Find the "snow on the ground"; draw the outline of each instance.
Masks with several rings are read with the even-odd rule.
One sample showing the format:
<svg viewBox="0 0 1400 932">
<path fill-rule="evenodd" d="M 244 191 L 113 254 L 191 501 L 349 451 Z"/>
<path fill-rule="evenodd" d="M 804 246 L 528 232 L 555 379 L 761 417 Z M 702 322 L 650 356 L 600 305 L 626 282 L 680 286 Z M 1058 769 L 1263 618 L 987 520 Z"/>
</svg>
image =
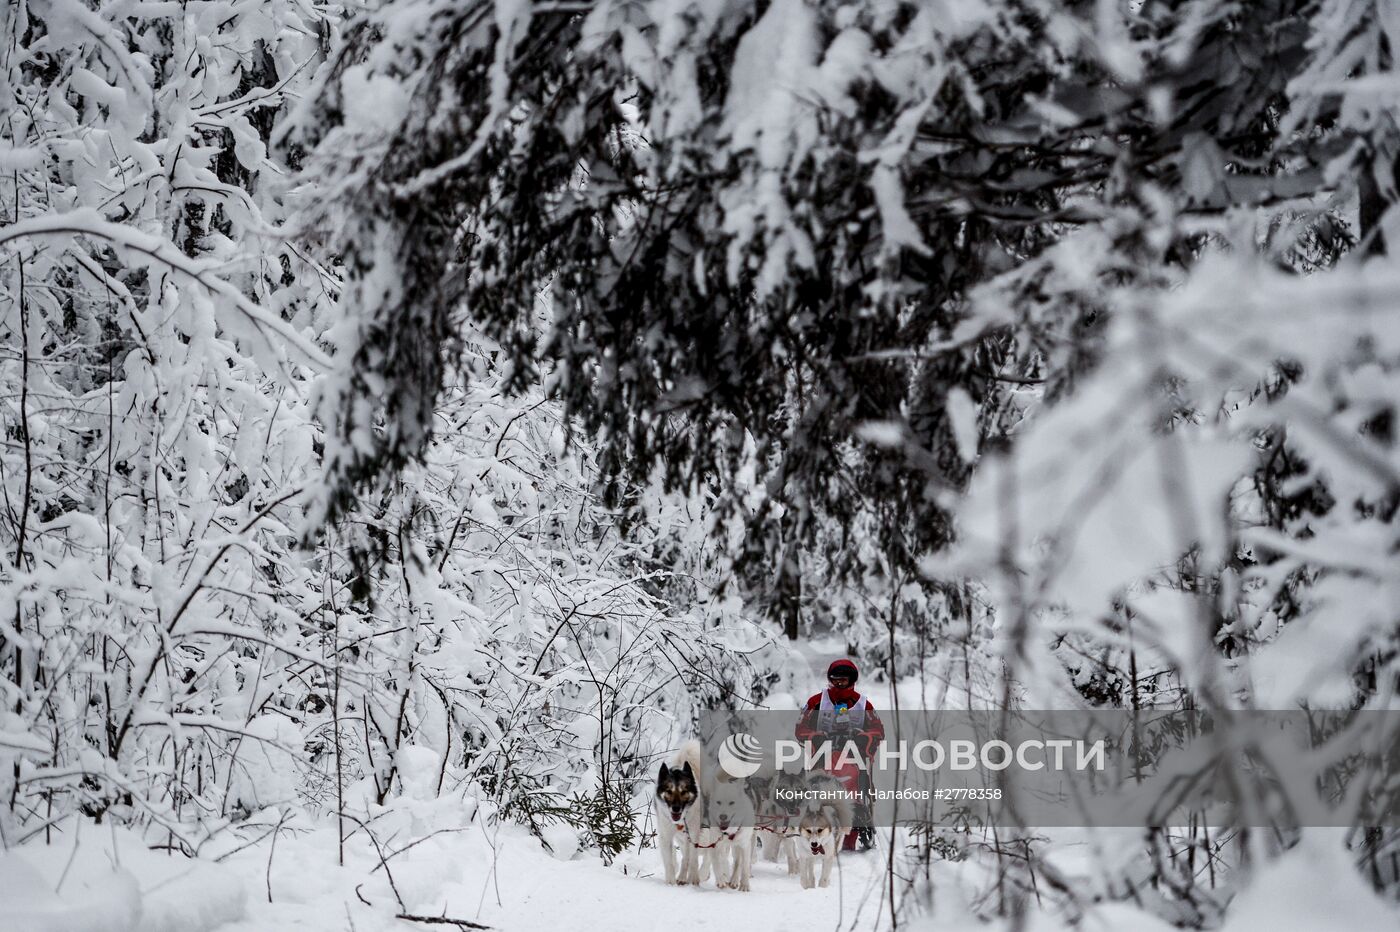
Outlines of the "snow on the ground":
<svg viewBox="0 0 1400 932">
<path fill-rule="evenodd" d="M 663 925 L 681 929 L 735 928 L 754 923 L 766 932 L 875 929 L 883 873 L 876 853 L 844 856 L 827 889 L 803 890 L 783 865 L 757 863 L 750 892 L 664 885 L 656 849 L 630 850 L 605 867 L 594 853 L 579 851 L 572 860 L 558 860 L 520 826 L 482 824 L 469 805 L 399 803 L 369 823 L 386 854 L 435 832 L 441 832 L 389 858 L 392 887 L 363 828 L 347 840 L 345 868 L 338 867 L 334 822 L 289 818 L 278 832 L 275 849 L 269 839 L 237 851 L 244 841 L 273 831 L 281 817 L 274 810 L 261 813 L 236 836 L 208 844 L 197 861 L 150 850 L 133 833 L 85 824 L 75 845 L 59 834 L 50 846 L 30 842 L 0 857 L 0 889 L 7 891 L 0 909 L 0 928 L 63 932 L 139 930 L 143 932 L 266 932 L 270 930 L 395 930 L 443 928 L 395 920 L 395 913 L 461 918 L 505 930 L 609 928 L 610 932 L 648 931 Z"/>
<path fill-rule="evenodd" d="M 517 826 L 483 826 L 479 820 L 457 819 L 459 831 L 447 831 L 390 860 L 395 883 L 409 914 L 464 918 L 500 929 L 607 928 L 612 932 L 647 932 L 665 924 L 677 928 L 733 928 L 756 921 L 764 930 L 804 932 L 825 928 L 874 928 L 875 906 L 869 899 L 873 883 L 881 874 L 872 855 L 846 857 L 830 888 L 804 891 L 782 866 L 758 864 L 750 893 L 717 890 L 710 882 L 699 888 L 666 886 L 662 880 L 658 853 L 652 848 L 624 853 L 608 868 L 593 854 L 581 853 L 572 860 L 560 860 L 547 853 L 536 839 Z M 342 918 L 333 928 L 349 928 L 348 915 L 358 931 L 410 927 L 392 920 L 394 895 L 381 869 L 355 893 L 355 888 L 378 861 L 373 852 L 357 845 L 345 871 L 334 870 L 334 833 L 323 833 L 279 843 L 272 885 L 275 904 L 267 904 L 264 896 L 255 897 L 242 921 L 222 927 L 220 932 L 259 932 L 275 921 L 285 928 L 323 929 L 316 923 L 332 912 Z M 263 865 L 259 862 L 235 863 L 257 885 Z M 391 850 L 417 834 L 384 845 Z M 861 923 L 862 904 L 870 921 Z M 359 901 L 360 897 L 374 904 L 373 910 Z"/>
<path fill-rule="evenodd" d="M 198 860 L 177 855 L 155 837 L 69 819 L 55 829 L 47 846 L 40 837 L 0 855 L 0 931 L 51 932 L 268 932 L 272 930 L 379 932 L 456 928 L 398 920 L 396 914 L 463 919 L 501 930 L 571 929 L 649 932 L 655 928 L 813 932 L 862 932 L 888 926 L 886 855 L 880 851 L 842 856 L 830 888 L 806 890 L 781 865 L 758 862 L 749 892 L 664 885 L 656 849 L 630 849 L 606 867 L 567 826 L 543 827 L 553 854 L 520 825 L 491 823 L 475 800 L 436 799 L 426 792 L 408 794 L 363 822 L 348 822 L 344 867 L 339 867 L 334 817 L 268 808 L 202 846 Z M 1400 928 L 1400 911 L 1378 899 L 1356 871 L 1339 835 L 1312 829 L 1297 848 L 1264 865 L 1230 906 L 1220 932 L 1289 932 L 1333 927 L 1368 932 Z M 1053 831 L 1048 859 L 1076 888 L 1087 909 L 1075 932 L 1166 932 L 1173 927 L 1129 902 L 1092 903 L 1099 891 L 1097 863 L 1131 855 L 1141 842 L 1130 829 L 1095 835 L 1063 829 Z M 964 932 L 990 928 L 976 917 L 976 901 L 991 889 L 987 867 L 968 861 L 935 863 L 926 914 L 900 923 L 917 932 Z M 1043 905 L 1026 918 L 1026 932 L 1066 932 L 1071 918 Z M 824 683 L 824 669 L 840 647 L 804 650 L 812 666 L 812 692 Z M 888 683 L 862 683 L 879 708 L 891 708 Z M 901 705 L 918 705 L 917 684 L 900 684 Z M 769 697 L 773 708 L 793 707 L 808 695 Z"/>
<path fill-rule="evenodd" d="M 126 829 L 82 821 L 67 820 L 68 832 L 53 832 L 51 845 L 39 839 L 0 854 L 0 930 L 34 932 L 190 932 L 219 927 L 244 915 L 246 886 L 237 875 L 210 861 L 150 849 L 151 842 Z"/>
<path fill-rule="evenodd" d="M 859 932 L 879 928 L 886 882 L 883 854 L 844 855 L 829 888 L 806 890 L 782 866 L 759 862 L 749 893 L 664 885 L 656 850 L 627 851 L 608 867 L 586 850 L 554 858 L 521 826 L 482 824 L 472 803 L 402 801 L 370 819 L 374 842 L 361 827 L 347 839 L 345 867 L 338 867 L 334 822 L 265 811 L 228 837 L 209 843 L 196 861 L 154 849 L 132 832 L 86 823 L 43 844 L 37 839 L 0 855 L 0 929 L 30 932 L 269 932 L 275 930 L 382 932 L 452 928 L 397 920 L 396 913 L 464 919 L 502 930 L 572 929 L 646 932 L 658 928 L 714 930 L 751 928 L 768 932 Z M 1380 900 L 1356 873 L 1335 834 L 1310 831 L 1298 847 L 1264 866 L 1230 907 L 1221 932 L 1308 932 L 1325 927 L 1374 932 L 1400 928 L 1400 910 Z M 975 917 L 971 901 L 986 878 L 973 863 L 936 863 L 928 914 L 900 924 L 917 932 L 964 932 L 992 928 Z M 1128 902 L 1091 904 L 1075 932 L 1166 932 L 1173 927 Z M 1026 932 L 1067 932 L 1069 920 L 1046 905 L 1027 916 Z M 389 858 L 392 880 L 380 866 L 375 842 Z M 563 832 L 554 831 L 555 850 L 570 849 Z"/>
<path fill-rule="evenodd" d="M 1233 902 L 1220 932 L 1279 932 L 1283 930 L 1339 929 L 1387 932 L 1400 928 L 1400 909 L 1382 900 L 1343 853 L 1342 842 L 1346 829 L 1308 828 L 1297 845 L 1260 869 L 1253 881 Z"/>
</svg>

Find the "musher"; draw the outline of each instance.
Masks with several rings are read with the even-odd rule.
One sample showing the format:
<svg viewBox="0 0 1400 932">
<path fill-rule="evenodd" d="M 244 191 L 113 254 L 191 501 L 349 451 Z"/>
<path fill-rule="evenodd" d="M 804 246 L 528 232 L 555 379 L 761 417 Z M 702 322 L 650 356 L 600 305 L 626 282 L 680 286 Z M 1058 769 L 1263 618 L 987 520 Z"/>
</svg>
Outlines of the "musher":
<svg viewBox="0 0 1400 932">
<path fill-rule="evenodd" d="M 854 661 L 843 658 L 830 663 L 827 673 L 829 686 L 808 700 L 795 728 L 795 737 L 814 745 L 829 740 L 833 742 L 832 759 L 838 758 L 845 742 L 854 742 L 858 751 L 868 764 L 884 737 L 884 726 L 868 699 L 853 689 L 860 673 Z M 855 806 L 857 826 L 845 837 L 842 850 L 855 851 L 858 839 L 862 850 L 869 849 L 873 840 L 868 803 Z M 856 789 L 868 789 L 868 783 L 862 770 Z"/>
</svg>

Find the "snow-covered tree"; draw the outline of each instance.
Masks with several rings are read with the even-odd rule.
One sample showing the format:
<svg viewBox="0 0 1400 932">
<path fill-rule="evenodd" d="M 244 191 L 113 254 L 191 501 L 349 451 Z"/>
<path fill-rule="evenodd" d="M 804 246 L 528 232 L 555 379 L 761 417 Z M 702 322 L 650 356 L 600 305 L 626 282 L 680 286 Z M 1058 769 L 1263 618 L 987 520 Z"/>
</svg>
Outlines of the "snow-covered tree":
<svg viewBox="0 0 1400 932">
<path fill-rule="evenodd" d="M 0 758 L 0 831 L 11 842 L 81 813 L 165 830 L 186 851 L 258 808 L 305 804 L 345 812 L 407 792 L 488 791 L 504 818 L 559 819 L 559 800 L 585 799 L 581 829 L 605 853 L 632 842 L 642 807 L 632 792 L 656 754 L 705 702 L 751 702 L 782 660 L 717 587 L 719 563 L 706 550 L 704 501 L 633 489 L 627 510 L 605 509 L 591 494 L 596 467 L 588 447 L 565 448 L 568 419 L 536 386 L 508 395 L 500 348 L 465 327 L 453 330 L 459 352 L 422 395 L 440 429 L 418 465 L 343 500 L 333 523 L 303 520 L 323 497 L 323 397 L 337 397 L 333 354 L 348 330 L 343 259 L 294 220 L 319 190 L 296 177 L 299 152 L 272 146 L 276 129 L 335 48 L 340 8 L 213 1 L 172 7 L 56 1 L 5 8 L 0 293 L 4 514 L 0 526 Z M 646 508 L 656 524 L 624 520 Z"/>
</svg>

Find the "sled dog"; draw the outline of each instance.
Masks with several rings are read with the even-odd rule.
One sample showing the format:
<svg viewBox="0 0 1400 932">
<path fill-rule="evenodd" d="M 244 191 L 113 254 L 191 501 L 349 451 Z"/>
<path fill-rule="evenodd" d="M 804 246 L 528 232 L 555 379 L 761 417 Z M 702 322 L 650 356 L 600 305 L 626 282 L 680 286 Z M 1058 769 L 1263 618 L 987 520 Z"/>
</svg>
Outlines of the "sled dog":
<svg viewBox="0 0 1400 932">
<path fill-rule="evenodd" d="M 742 781 L 716 780 L 706 794 L 707 819 L 702 843 L 702 849 L 708 863 L 700 868 L 701 878 L 709 873 L 709 865 L 713 866 L 715 881 L 718 888 L 730 888 L 746 891 L 750 890 L 751 860 L 756 812 L 748 789 Z"/>
<path fill-rule="evenodd" d="M 654 804 L 660 852 L 666 884 L 699 884 L 701 880 L 699 852 L 695 845 L 700 840 L 705 806 L 701 789 L 704 779 L 702 768 L 703 756 L 700 742 L 692 740 L 683 745 L 671 763 L 660 765 Z M 677 848 L 681 849 L 681 864 L 677 865 Z"/>
<path fill-rule="evenodd" d="M 763 781 L 755 802 L 758 816 L 757 821 L 756 844 L 761 845 L 763 857 L 770 862 L 776 862 L 782 854 L 786 854 L 789 876 L 799 873 L 795 847 L 798 819 L 801 813 L 801 800 L 797 796 L 806 786 L 802 776 L 794 772 L 780 771 L 770 779 Z"/>
<path fill-rule="evenodd" d="M 794 839 L 800 870 L 801 883 L 804 889 L 828 886 L 832 867 L 836 861 L 841 843 L 852 823 L 852 810 L 849 803 L 843 800 L 817 802 L 806 806 L 798 821 L 798 837 Z M 816 867 L 819 861 L 823 867 L 819 882 L 816 877 Z"/>
</svg>

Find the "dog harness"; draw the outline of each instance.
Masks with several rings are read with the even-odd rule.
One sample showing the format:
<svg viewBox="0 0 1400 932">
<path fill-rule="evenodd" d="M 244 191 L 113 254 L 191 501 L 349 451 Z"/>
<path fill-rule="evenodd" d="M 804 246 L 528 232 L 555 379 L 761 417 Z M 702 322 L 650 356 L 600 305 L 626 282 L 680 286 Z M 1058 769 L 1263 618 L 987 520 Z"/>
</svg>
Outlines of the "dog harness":
<svg viewBox="0 0 1400 932">
<path fill-rule="evenodd" d="M 775 815 L 767 816 L 759 815 L 754 829 L 785 837 L 793 837 L 801 833 L 794 831 L 789 831 L 791 816 L 781 815 Z"/>
<path fill-rule="evenodd" d="M 699 849 L 708 849 L 716 847 L 720 839 L 716 839 L 715 841 L 708 844 L 703 844 L 691 838 L 692 846 Z M 679 834 L 685 835 L 689 837 L 687 829 L 683 821 L 681 822 L 672 819 L 673 826 Z M 735 828 L 731 833 L 720 829 L 721 837 L 733 841 L 736 839 L 739 829 Z"/>
<path fill-rule="evenodd" d="M 858 731 L 864 728 L 865 713 L 869 706 L 868 700 L 863 696 L 858 699 L 855 704 L 848 706 L 844 704 L 838 705 L 831 700 L 829 690 L 822 690 L 817 722 L 820 731 L 829 732 L 839 719 Z"/>
<path fill-rule="evenodd" d="M 756 823 L 755 827 L 762 830 L 773 831 L 775 830 L 771 827 L 775 825 L 779 826 L 779 830 L 785 829 L 791 817 L 784 815 L 758 815 L 756 818 Z"/>
<path fill-rule="evenodd" d="M 720 840 L 728 840 L 732 842 L 736 839 L 739 829 L 735 828 L 731 833 L 724 830 L 720 830 L 720 838 L 717 838 L 712 842 L 708 844 L 703 844 L 696 841 L 692 841 L 692 845 L 698 849 L 711 849 L 716 847 Z"/>
</svg>

